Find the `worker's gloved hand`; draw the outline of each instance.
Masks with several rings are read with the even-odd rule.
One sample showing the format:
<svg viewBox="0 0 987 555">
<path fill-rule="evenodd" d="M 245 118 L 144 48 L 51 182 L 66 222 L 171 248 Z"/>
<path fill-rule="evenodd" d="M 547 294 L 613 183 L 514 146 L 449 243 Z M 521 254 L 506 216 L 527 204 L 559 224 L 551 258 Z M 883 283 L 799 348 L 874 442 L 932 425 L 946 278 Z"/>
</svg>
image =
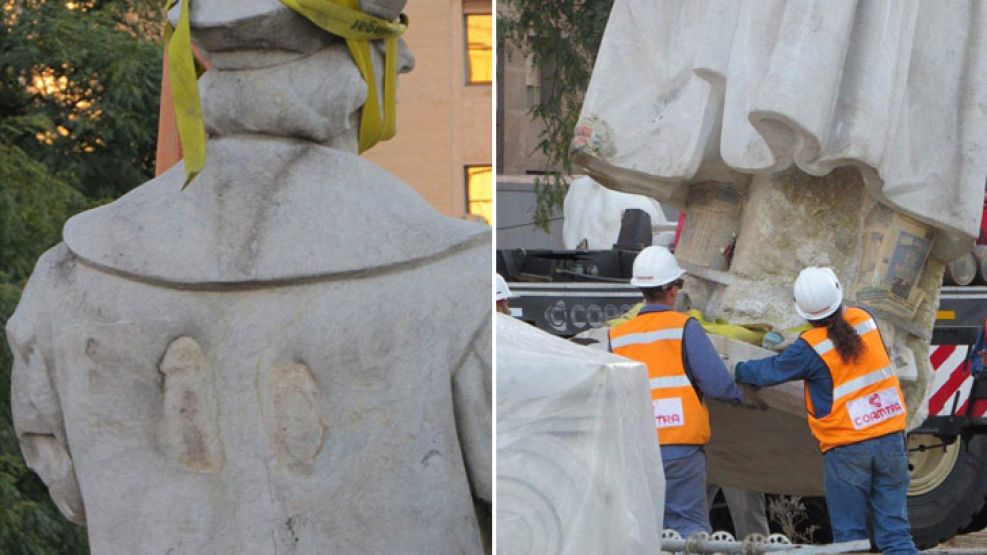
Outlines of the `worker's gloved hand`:
<svg viewBox="0 0 987 555">
<path fill-rule="evenodd" d="M 737 384 L 743 395 L 744 399 L 741 403 L 742 406 L 755 410 L 766 410 L 769 408 L 766 402 L 761 399 L 754 387 L 748 384 L 738 382 Z"/>
</svg>

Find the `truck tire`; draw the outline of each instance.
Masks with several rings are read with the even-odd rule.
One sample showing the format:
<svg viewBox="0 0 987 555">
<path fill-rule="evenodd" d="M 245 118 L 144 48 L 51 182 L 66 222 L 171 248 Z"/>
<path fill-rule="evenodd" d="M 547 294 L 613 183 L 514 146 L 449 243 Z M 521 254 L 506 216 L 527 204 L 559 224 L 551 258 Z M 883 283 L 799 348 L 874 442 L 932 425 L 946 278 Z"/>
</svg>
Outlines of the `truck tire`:
<svg viewBox="0 0 987 555">
<path fill-rule="evenodd" d="M 960 534 L 967 534 L 980 531 L 987 527 L 987 504 L 986 504 L 977 515 L 976 514 L 970 524 L 960 531 Z"/>
<path fill-rule="evenodd" d="M 924 451 L 913 450 L 922 445 L 933 446 L 941 444 L 940 439 L 930 435 L 914 435 L 909 437 L 909 465 L 911 477 L 908 500 L 908 511 L 913 539 L 919 549 L 928 549 L 967 530 L 984 511 L 987 504 L 987 438 L 982 435 L 973 436 L 968 440 L 958 440 L 944 449 L 940 447 L 931 447 Z"/>
</svg>

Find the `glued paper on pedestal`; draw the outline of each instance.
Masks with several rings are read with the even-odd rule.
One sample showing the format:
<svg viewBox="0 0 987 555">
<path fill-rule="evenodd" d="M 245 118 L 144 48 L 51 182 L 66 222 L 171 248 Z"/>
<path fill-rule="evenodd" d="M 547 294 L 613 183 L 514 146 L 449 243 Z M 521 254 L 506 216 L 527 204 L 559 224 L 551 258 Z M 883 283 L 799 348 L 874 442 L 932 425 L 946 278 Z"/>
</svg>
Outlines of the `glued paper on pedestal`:
<svg viewBox="0 0 987 555">
<path fill-rule="evenodd" d="M 936 233 L 927 226 L 907 217 L 877 207 L 870 216 L 865 233 L 863 264 L 858 280 L 860 285 L 856 293 L 856 299 L 868 306 L 902 318 L 911 319 L 926 294 L 915 286 L 932 248 Z"/>
</svg>

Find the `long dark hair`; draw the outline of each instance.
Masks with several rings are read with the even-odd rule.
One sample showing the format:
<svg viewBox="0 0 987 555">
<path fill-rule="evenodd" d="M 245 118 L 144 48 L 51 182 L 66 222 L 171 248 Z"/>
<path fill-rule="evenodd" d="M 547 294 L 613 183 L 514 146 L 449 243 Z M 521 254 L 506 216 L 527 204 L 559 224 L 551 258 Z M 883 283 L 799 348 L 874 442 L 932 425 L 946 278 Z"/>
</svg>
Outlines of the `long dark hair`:
<svg viewBox="0 0 987 555">
<path fill-rule="evenodd" d="M 833 343 L 836 350 L 843 362 L 851 362 L 856 360 L 864 350 L 863 342 L 852 325 L 848 323 L 843 316 L 843 307 L 841 306 L 835 313 L 823 319 L 811 322 L 814 326 L 827 328 L 827 336 Z"/>
</svg>

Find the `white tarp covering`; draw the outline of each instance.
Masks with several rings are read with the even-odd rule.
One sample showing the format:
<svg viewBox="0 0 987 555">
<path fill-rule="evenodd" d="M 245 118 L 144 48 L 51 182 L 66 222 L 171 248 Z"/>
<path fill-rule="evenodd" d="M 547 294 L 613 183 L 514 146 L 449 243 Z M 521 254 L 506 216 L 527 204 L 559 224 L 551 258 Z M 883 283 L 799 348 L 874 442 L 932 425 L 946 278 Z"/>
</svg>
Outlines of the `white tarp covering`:
<svg viewBox="0 0 987 555">
<path fill-rule="evenodd" d="M 978 231 L 987 165 L 987 51 L 983 29 L 987 29 L 987 10 L 982 2 L 942 2 L 938 0 L 804 0 L 800 1 L 616 0 L 600 47 L 573 144 L 577 159 L 598 180 L 632 179 L 694 183 L 710 180 L 731 181 L 743 174 L 775 173 L 793 165 L 812 175 L 825 175 L 837 166 L 858 165 L 870 193 L 880 201 L 944 231 L 936 247 L 937 258 L 946 261 L 965 253 Z"/>
<path fill-rule="evenodd" d="M 564 553 L 569 554 L 619 553 L 652 555 L 659 552 L 664 498 L 664 478 L 655 432 L 645 366 L 599 350 L 589 349 L 555 337 L 508 316 L 497 314 L 497 526 L 498 552 L 511 555 Z"/>
<path fill-rule="evenodd" d="M 563 207 L 564 216 L 563 237 L 565 248 L 574 250 L 585 238 L 588 249 L 609 250 L 617 241 L 624 211 L 628 209 L 640 209 L 649 214 L 653 230 L 663 234 L 674 230 L 677 222 L 670 222 L 665 216 L 658 201 L 648 196 L 624 193 L 607 189 L 589 177 L 583 176 L 575 179 L 570 184 L 565 197 Z"/>
</svg>

